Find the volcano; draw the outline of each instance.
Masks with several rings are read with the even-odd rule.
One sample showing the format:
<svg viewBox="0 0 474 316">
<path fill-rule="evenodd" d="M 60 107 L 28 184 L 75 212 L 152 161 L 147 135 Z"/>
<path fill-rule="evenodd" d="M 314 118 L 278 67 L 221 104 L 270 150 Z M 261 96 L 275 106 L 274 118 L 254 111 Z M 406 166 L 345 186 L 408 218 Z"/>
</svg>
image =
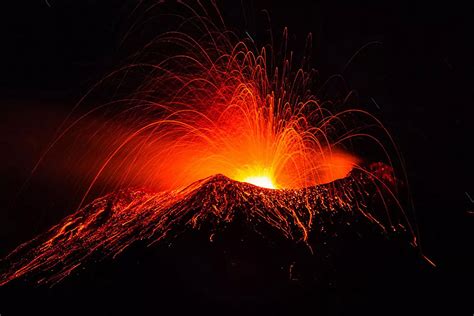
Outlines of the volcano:
<svg viewBox="0 0 474 316">
<path fill-rule="evenodd" d="M 122 190 L 100 197 L 36 238 L 20 246 L 2 261 L 0 296 L 7 311 L 17 313 L 39 311 L 53 315 L 81 315 L 85 313 L 123 315 L 146 312 L 152 309 L 179 314 L 198 311 L 216 315 L 230 306 L 229 314 L 242 312 L 253 314 L 302 312 L 309 309 L 328 314 L 341 310 L 341 298 L 350 310 L 379 313 L 380 306 L 391 304 L 395 293 L 390 292 L 393 284 L 403 285 L 407 268 L 414 269 L 412 264 L 400 265 L 405 262 L 412 263 L 417 258 L 416 251 L 407 247 L 405 238 L 388 238 L 390 230 L 384 228 L 381 186 L 372 176 L 390 168 L 378 164 L 371 174 L 355 169 L 345 178 L 326 184 L 295 190 L 274 190 L 236 181 L 222 175 L 216 175 L 196 182 L 180 190 L 157 193 L 135 189 Z M 364 302 L 365 292 L 356 292 L 349 297 L 340 297 L 334 283 L 340 288 L 357 283 L 361 288 L 382 289 L 369 294 L 380 303 Z M 23 297 L 30 303 L 22 306 L 8 298 Z M 415 291 L 415 287 L 403 297 Z M 398 224 L 398 232 L 403 231 Z"/>
<path fill-rule="evenodd" d="M 83 267 L 108 257 L 115 258 L 137 241 L 144 242 L 148 245 L 160 242 L 168 243 L 187 230 L 197 230 L 205 233 L 210 241 L 237 222 L 262 236 L 287 240 L 297 243 L 303 243 L 312 251 L 308 236 L 313 231 L 323 232 L 336 222 L 343 222 L 347 225 L 362 217 L 384 229 L 380 216 L 373 212 L 372 207 L 380 193 L 380 186 L 370 174 L 355 170 L 345 178 L 326 184 L 301 189 L 277 190 L 269 189 L 233 180 L 222 175 L 216 175 L 196 182 L 182 189 L 157 193 L 130 189 L 118 191 L 97 199 L 78 211 L 67 217 L 48 231 L 34 239 L 21 245 L 2 261 L 4 268 L 0 278 L 1 285 L 18 278 L 32 279 L 39 283 L 54 284 Z"/>
</svg>

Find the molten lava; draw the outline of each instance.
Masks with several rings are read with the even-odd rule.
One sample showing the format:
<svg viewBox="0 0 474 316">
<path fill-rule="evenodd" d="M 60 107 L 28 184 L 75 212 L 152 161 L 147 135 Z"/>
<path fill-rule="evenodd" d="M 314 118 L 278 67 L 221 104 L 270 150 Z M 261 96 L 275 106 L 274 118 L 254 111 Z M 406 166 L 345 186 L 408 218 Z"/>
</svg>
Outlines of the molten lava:
<svg viewBox="0 0 474 316">
<path fill-rule="evenodd" d="M 80 210 L 70 215 L 49 230 L 14 250 L 2 263 L 5 268 L 0 274 L 0 286 L 14 280 L 28 276 L 39 283 L 54 284 L 90 263 L 108 257 L 116 257 L 136 242 L 144 241 L 148 244 L 170 241 L 182 232 L 188 230 L 200 230 L 208 234 L 211 241 L 214 234 L 224 231 L 233 222 L 239 218 L 244 220 L 245 225 L 263 235 L 268 234 L 295 241 L 306 241 L 316 223 L 321 225 L 347 218 L 357 219 L 362 217 L 385 230 L 382 220 L 384 215 L 369 207 L 378 197 L 379 186 L 369 174 L 359 171 L 354 171 L 346 178 L 328 184 L 302 189 L 272 190 L 232 180 L 222 175 L 217 175 L 198 181 L 183 189 L 156 193 L 139 190 L 123 190 L 98 198 Z M 381 172 L 388 166 L 379 166 L 373 171 Z M 324 226 L 316 226 L 318 231 L 324 232 Z"/>
<path fill-rule="evenodd" d="M 268 176 L 250 176 L 241 181 L 244 182 L 249 183 L 260 187 L 272 189 L 276 189 L 277 188 L 275 184 L 273 183 L 272 179 Z"/>
<path fill-rule="evenodd" d="M 329 214 L 329 220 L 339 212 L 358 213 L 384 230 L 406 229 L 414 236 L 409 222 L 394 193 L 397 184 L 392 172 L 392 160 L 383 141 L 369 131 L 376 130 L 391 140 L 382 124 L 365 110 L 344 108 L 344 104 L 320 100 L 312 91 L 312 71 L 305 58 L 300 68 L 293 68 L 292 54 L 284 50 L 280 62 L 268 46 L 257 48 L 250 37 L 240 39 L 223 25 L 215 24 L 204 9 L 201 18 L 195 9 L 190 18 L 179 20 L 179 31 L 167 32 L 154 39 L 142 52 L 143 56 L 161 55 L 160 60 L 142 61 L 137 58 L 133 64 L 107 78 L 110 82 L 118 74 L 121 87 L 126 85 L 126 75 L 137 71 L 144 83 L 121 99 L 115 99 L 80 113 L 80 103 L 41 160 L 62 141 L 76 148 L 53 159 L 54 169 L 79 173 L 86 184 L 79 210 L 37 238 L 19 247 L 3 261 L 7 268 L 0 273 L 0 285 L 26 275 L 43 272 L 43 282 L 57 282 L 75 270 L 87 260 L 117 255 L 137 240 L 159 241 L 176 235 L 180 230 L 200 228 L 206 224 L 218 232 L 239 213 L 249 219 L 248 224 L 258 230 L 261 225 L 271 227 L 285 238 L 306 242 L 308 234 L 315 229 L 324 230 L 323 226 L 315 227 L 315 219 L 322 214 Z M 363 162 L 353 150 L 353 142 L 363 140 L 370 143 L 386 158 L 385 172 L 363 168 L 370 163 Z M 113 193 L 97 198 L 85 207 L 92 194 L 104 187 Z M 370 208 L 374 195 L 383 201 L 382 211 L 377 212 Z M 389 211 L 388 200 L 395 205 L 395 211 Z M 92 123 L 84 124 L 89 118 Z M 115 89 L 113 95 L 120 95 Z"/>
</svg>

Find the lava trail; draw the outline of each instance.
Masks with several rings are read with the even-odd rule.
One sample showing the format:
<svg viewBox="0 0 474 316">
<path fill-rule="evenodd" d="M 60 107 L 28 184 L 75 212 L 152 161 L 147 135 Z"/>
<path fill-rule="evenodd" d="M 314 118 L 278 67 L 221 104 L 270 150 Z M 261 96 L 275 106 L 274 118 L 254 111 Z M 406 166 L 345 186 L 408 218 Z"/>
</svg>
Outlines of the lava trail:
<svg viewBox="0 0 474 316">
<path fill-rule="evenodd" d="M 240 36 L 227 28 L 214 3 L 189 5 L 186 1 L 180 2 L 184 15 L 167 15 L 168 19 L 175 18 L 177 27 L 154 37 L 126 66 L 103 79 L 77 105 L 63 124 L 34 169 L 33 174 L 49 163 L 51 171 L 63 175 L 79 175 L 75 182 L 82 184 L 78 210 L 47 232 L 17 248 L 2 261 L 0 285 L 30 275 L 42 283 L 56 283 L 89 261 L 119 254 L 137 240 L 159 242 L 177 235 L 181 230 L 208 228 L 212 236 L 240 215 L 257 231 L 272 229 L 288 240 L 307 242 L 310 231 L 324 228 L 324 222 L 319 221 L 321 215 L 344 212 L 363 216 L 385 231 L 406 230 L 416 245 L 416 236 L 398 196 L 404 177 L 403 164 L 392 138 L 381 122 L 367 111 L 347 107 L 346 102 L 353 94 L 339 100 L 325 100 L 314 92 L 315 72 L 306 56 L 299 67 L 294 67 L 293 52 L 287 50 L 288 30 L 283 30 L 281 53 L 268 45 L 259 47 L 250 36 Z M 110 99 L 96 105 L 97 93 L 107 95 L 106 83 L 116 84 Z M 373 197 L 378 197 L 380 203 L 376 209 L 369 206 Z M 131 28 L 128 38 L 144 31 Z M 114 192 L 94 200 L 102 192 Z M 306 47 L 309 51 L 311 40 L 310 35 Z"/>
<path fill-rule="evenodd" d="M 379 184 L 370 176 L 359 171 L 354 171 L 347 177 L 329 184 L 300 189 L 274 190 L 232 180 L 222 175 L 218 175 L 196 182 L 182 190 L 153 193 L 140 190 L 124 190 L 101 197 L 65 219 L 45 233 L 17 248 L 2 262 L 6 269 L 0 276 L 0 284 L 5 284 L 15 279 L 30 276 L 40 283 L 53 283 L 58 282 L 93 259 L 99 260 L 109 256 L 115 257 L 139 239 L 151 243 L 162 242 L 188 229 L 206 229 L 210 236 L 221 231 L 237 217 L 243 218 L 249 226 L 264 234 L 270 230 L 275 232 L 286 238 L 297 241 L 305 241 L 309 232 L 314 228 L 313 223 L 322 216 L 337 218 L 339 212 L 345 212 L 354 216 L 363 216 L 369 220 L 380 225 L 370 207 L 372 201 L 377 197 Z"/>
</svg>

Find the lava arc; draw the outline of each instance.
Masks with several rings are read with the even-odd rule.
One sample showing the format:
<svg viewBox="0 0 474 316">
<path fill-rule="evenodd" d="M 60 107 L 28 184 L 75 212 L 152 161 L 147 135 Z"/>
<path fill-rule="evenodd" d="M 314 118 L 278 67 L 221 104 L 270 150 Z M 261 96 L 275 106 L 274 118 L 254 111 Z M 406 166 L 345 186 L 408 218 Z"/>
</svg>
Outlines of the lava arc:
<svg viewBox="0 0 474 316">
<path fill-rule="evenodd" d="M 393 166 L 396 159 L 389 154 L 393 144 L 390 136 L 380 121 L 364 110 L 345 107 L 345 102 L 324 100 L 315 94 L 314 72 L 306 58 L 296 68 L 292 53 L 285 48 L 278 53 L 267 45 L 259 48 L 249 36 L 241 37 L 227 28 L 216 8 L 191 7 L 184 2 L 179 2 L 191 15 L 187 18 L 177 17 L 179 29 L 156 36 L 128 66 L 113 73 L 90 91 L 100 90 L 102 82 L 121 82 L 113 94 L 121 97 L 88 109 L 84 101 L 78 105 L 40 161 L 52 159 L 48 156 L 62 141 L 77 147 L 62 156 L 75 157 L 66 169 L 84 176 L 85 189 L 78 209 L 44 234 L 18 248 L 5 259 L 7 270 L 0 273 L 0 285 L 33 273 L 45 273 L 44 282 L 57 282 L 75 270 L 88 259 L 111 255 L 116 256 L 137 240 L 160 241 L 173 236 L 180 230 L 199 228 L 205 222 L 219 230 L 239 212 L 245 215 L 250 225 L 271 227 L 283 237 L 299 242 L 307 242 L 309 233 L 315 229 L 323 230 L 318 216 L 340 212 L 356 213 L 385 231 L 404 230 L 416 241 L 410 222 L 397 198 L 397 182 Z M 383 162 L 376 167 L 354 150 L 354 143 L 365 143 L 364 149 L 371 148 Z M 132 74 L 141 76 L 141 85 L 131 80 L 132 91 L 120 93 Z M 379 212 L 369 208 L 374 198 L 382 201 Z M 112 193 L 98 198 L 94 194 L 105 187 Z M 56 159 L 53 166 L 60 170 L 63 159 Z M 209 16 L 209 10 L 215 10 L 217 21 Z M 287 43 L 287 29 L 281 41 Z"/>
</svg>

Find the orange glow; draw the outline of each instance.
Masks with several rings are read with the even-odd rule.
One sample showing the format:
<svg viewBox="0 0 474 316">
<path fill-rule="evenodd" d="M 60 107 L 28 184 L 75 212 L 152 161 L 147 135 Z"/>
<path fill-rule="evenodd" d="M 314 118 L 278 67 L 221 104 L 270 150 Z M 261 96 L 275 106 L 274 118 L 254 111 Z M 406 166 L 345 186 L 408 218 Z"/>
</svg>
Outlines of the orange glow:
<svg viewBox="0 0 474 316">
<path fill-rule="evenodd" d="M 299 68 L 286 48 L 277 53 L 268 45 L 259 48 L 249 36 L 242 39 L 222 25 L 216 24 L 206 17 L 202 19 L 192 11 L 188 33 L 176 31 L 160 35 L 147 45 L 134 63 L 111 74 L 90 91 L 100 91 L 102 82 L 121 83 L 114 90 L 110 101 L 88 106 L 88 97 L 74 109 L 59 135 L 46 152 L 64 142 L 73 149 L 66 155 L 61 147 L 51 169 L 62 177 L 65 173 L 77 175 L 82 195 L 79 208 L 92 199 L 93 194 L 133 187 L 159 192 L 182 189 L 195 182 L 220 173 L 234 180 L 276 190 L 299 189 L 332 182 L 345 177 L 354 169 L 361 169 L 364 162 L 355 154 L 356 142 L 365 138 L 390 160 L 382 140 L 371 134 L 373 130 L 386 131 L 381 122 L 364 110 L 348 108 L 343 100 L 332 102 L 319 98 L 315 92 L 314 71 L 304 58 Z M 133 90 L 126 90 L 128 76 L 136 73 L 143 79 L 139 85 L 131 79 Z M 160 52 L 157 60 L 146 60 L 156 52 Z M 206 31 L 192 23 L 196 18 Z M 285 29 L 282 40 L 286 44 L 288 34 Z"/>
<path fill-rule="evenodd" d="M 277 189 L 277 187 L 274 183 L 274 182 L 270 177 L 265 175 L 260 175 L 262 176 L 249 176 L 243 179 L 242 182 L 244 182 L 252 184 L 260 187 L 272 189 Z"/>
<path fill-rule="evenodd" d="M 158 91 L 162 96 L 158 99 L 148 100 L 148 95 L 139 93 L 131 116 L 128 109 L 115 118 L 130 129 L 111 129 L 110 123 L 106 125 L 109 130 L 102 134 L 95 131 L 92 142 L 102 142 L 98 151 L 105 153 L 105 157 L 99 159 L 93 154 L 93 159 L 102 161 L 92 181 L 90 188 L 101 181 L 107 183 L 116 183 L 120 188 L 133 185 L 162 190 L 182 188 L 195 181 L 217 174 L 222 174 L 232 179 L 278 189 L 296 189 L 330 182 L 346 176 L 358 163 L 358 159 L 345 150 L 351 139 L 352 127 L 350 120 L 355 115 L 353 111 L 333 112 L 325 106 L 312 94 L 296 94 L 308 90 L 306 77 L 310 76 L 302 69 L 292 73 L 287 60 L 280 70 L 268 68 L 267 53 L 263 48 L 260 53 L 250 50 L 242 40 L 228 47 L 213 46 L 199 48 L 206 51 L 206 60 L 191 50 L 185 58 L 187 64 L 183 64 L 183 56 L 172 56 L 171 60 L 176 60 L 171 70 L 156 73 L 142 89 L 146 91 Z M 192 74 L 183 73 L 182 67 L 194 69 Z M 174 39 L 184 41 L 179 34 L 174 34 Z M 111 133 L 108 137 L 97 137 Z"/>
<path fill-rule="evenodd" d="M 7 257 L 8 268 L 0 274 L 0 286 L 20 277 L 37 272 L 46 273 L 39 283 L 59 282 L 88 260 L 95 261 L 98 255 L 115 257 L 136 241 L 158 242 L 178 235 L 185 229 L 210 228 L 211 236 L 226 228 L 239 213 L 256 232 L 261 225 L 271 228 L 287 239 L 308 242 L 311 231 L 324 232 L 324 220 L 330 221 L 332 227 L 336 227 L 338 213 L 344 213 L 343 221 L 352 216 L 361 216 L 385 231 L 408 231 L 416 245 L 415 233 L 396 194 L 397 181 L 387 143 L 396 151 L 392 138 L 378 119 L 364 110 L 345 108 L 347 99 L 331 102 L 319 99 L 313 91 L 312 70 L 304 58 L 299 68 L 293 65 L 293 55 L 284 49 L 277 53 L 268 45 L 259 49 L 250 37 L 242 39 L 207 16 L 200 17 L 192 10 L 191 19 L 179 19 L 179 29 L 195 28 L 194 33 L 170 32 L 163 34 L 147 45 L 143 56 L 160 56 L 160 60 L 141 60 L 107 77 L 105 81 L 118 82 L 111 101 L 88 109 L 80 102 L 63 124 L 57 137 L 49 146 L 34 168 L 33 174 L 48 153 L 52 163 L 48 175 L 55 173 L 62 178 L 71 173 L 79 177 L 82 195 L 78 210 L 37 238 L 20 246 Z M 361 152 L 371 145 L 385 160 L 367 168 L 354 152 L 360 139 L 366 140 Z M 135 71 L 144 79 L 140 86 L 133 85 L 133 91 L 117 91 L 126 85 L 126 77 Z M 113 192 L 97 199 L 84 207 L 95 193 L 102 194 L 107 191 Z M 273 190 L 263 190 L 241 182 L 248 183 Z M 287 33 L 285 29 L 282 40 L 285 48 Z M 118 101 L 115 96 L 127 96 Z M 374 130 L 385 138 L 378 138 Z"/>
</svg>

